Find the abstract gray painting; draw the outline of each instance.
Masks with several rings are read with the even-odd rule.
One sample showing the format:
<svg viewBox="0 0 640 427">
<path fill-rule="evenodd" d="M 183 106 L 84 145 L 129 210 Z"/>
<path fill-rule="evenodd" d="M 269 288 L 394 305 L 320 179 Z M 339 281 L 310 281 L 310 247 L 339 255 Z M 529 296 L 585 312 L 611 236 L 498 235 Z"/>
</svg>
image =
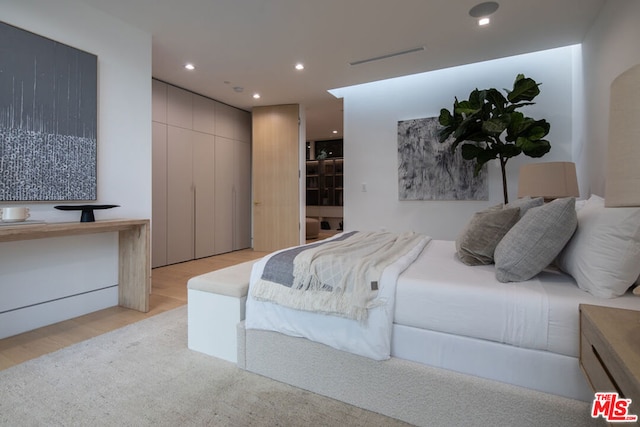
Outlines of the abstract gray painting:
<svg viewBox="0 0 640 427">
<path fill-rule="evenodd" d="M 474 171 L 475 162 L 464 160 L 459 149 L 454 152 L 451 151 L 451 143 L 438 143 L 438 132 L 441 127 L 437 117 L 398 121 L 398 170 L 399 200 L 488 200 L 488 186 L 486 164 L 476 177 Z"/>
<path fill-rule="evenodd" d="M 97 185 L 97 56 L 0 22 L 0 201 L 66 201 L 95 200 Z"/>
</svg>

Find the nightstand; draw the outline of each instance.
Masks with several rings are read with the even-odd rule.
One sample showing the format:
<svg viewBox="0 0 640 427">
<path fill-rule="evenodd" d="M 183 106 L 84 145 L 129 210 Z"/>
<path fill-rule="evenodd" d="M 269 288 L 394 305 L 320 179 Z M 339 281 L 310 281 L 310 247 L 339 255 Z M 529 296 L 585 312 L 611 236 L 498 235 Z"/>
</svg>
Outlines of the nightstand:
<svg viewBox="0 0 640 427">
<path fill-rule="evenodd" d="M 633 400 L 628 410 L 632 414 L 640 415 L 640 311 L 581 304 L 579 308 L 580 312 L 580 365 L 592 389 L 596 392 L 617 392 L 622 397 Z"/>
</svg>

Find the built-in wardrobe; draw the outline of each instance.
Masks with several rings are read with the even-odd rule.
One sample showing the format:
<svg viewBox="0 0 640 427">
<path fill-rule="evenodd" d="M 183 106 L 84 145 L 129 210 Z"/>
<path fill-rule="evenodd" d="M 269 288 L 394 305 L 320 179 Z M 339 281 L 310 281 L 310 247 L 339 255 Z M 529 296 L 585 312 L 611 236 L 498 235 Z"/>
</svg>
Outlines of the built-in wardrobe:
<svg viewBox="0 0 640 427">
<path fill-rule="evenodd" d="M 152 169 L 152 266 L 156 267 L 214 255 L 251 247 L 251 117 L 250 113 L 160 81 L 153 79 L 153 111 L 152 116 L 153 138 Z"/>
</svg>

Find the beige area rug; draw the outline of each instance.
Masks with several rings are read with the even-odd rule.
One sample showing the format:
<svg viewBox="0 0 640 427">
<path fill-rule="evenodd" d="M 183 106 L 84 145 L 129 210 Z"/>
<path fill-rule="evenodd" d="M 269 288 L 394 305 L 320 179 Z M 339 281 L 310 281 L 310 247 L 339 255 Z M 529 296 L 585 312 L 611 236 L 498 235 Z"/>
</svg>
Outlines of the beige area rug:
<svg viewBox="0 0 640 427">
<path fill-rule="evenodd" d="M 0 372 L 0 425 L 19 426 L 276 426 L 407 426 L 405 423 L 241 370 L 231 363 L 189 350 L 187 346 L 187 310 L 184 306 L 10 368 Z"/>
</svg>

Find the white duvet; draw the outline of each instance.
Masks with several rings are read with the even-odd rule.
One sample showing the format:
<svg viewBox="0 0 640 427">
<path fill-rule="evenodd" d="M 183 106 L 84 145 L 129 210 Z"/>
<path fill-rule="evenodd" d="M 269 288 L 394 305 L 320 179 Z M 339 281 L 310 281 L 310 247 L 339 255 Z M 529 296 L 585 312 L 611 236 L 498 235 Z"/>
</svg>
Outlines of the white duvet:
<svg viewBox="0 0 640 427">
<path fill-rule="evenodd" d="M 389 359 L 391 351 L 391 333 L 394 314 L 396 283 L 399 276 L 420 254 L 431 238 L 424 236 L 415 247 L 384 270 L 379 281 L 379 291 L 374 304 L 374 308 L 369 309 L 367 319 L 363 321 L 293 309 L 268 302 L 257 300 L 251 296 L 252 292 L 251 288 L 261 277 L 265 265 L 272 254 L 255 263 L 252 272 L 246 307 L 245 328 L 271 330 L 293 336 L 303 337 L 335 348 L 378 360 Z"/>
<path fill-rule="evenodd" d="M 529 281 L 514 283 L 501 283 L 496 280 L 494 265 L 467 267 L 455 257 L 455 241 L 431 240 L 422 247 L 418 247 L 384 271 L 378 297 L 383 304 L 370 310 L 368 321 L 363 325 L 354 320 L 289 309 L 270 303 L 257 301 L 248 296 L 245 325 L 249 329 L 264 329 L 307 338 L 336 348 L 378 360 L 388 359 L 391 353 L 391 336 L 393 324 L 447 334 L 576 357 L 579 350 L 579 304 L 592 304 L 640 310 L 640 299 L 629 292 L 624 296 L 612 299 L 601 299 L 581 290 L 569 275 L 552 271 L 544 271 Z M 267 257 L 254 265 L 251 284 L 261 276 Z"/>
<path fill-rule="evenodd" d="M 522 282 L 501 283 L 495 279 L 495 269 L 493 265 L 467 266 L 456 257 L 454 241 L 432 240 L 417 260 L 398 278 L 394 324 L 426 330 L 506 344 L 514 346 L 577 357 L 579 352 L 579 304 L 590 304 L 640 310 L 640 299 L 629 292 L 624 296 L 612 299 L 598 298 L 580 289 L 569 275 L 551 269 L 543 271 L 530 280 Z"/>
</svg>

